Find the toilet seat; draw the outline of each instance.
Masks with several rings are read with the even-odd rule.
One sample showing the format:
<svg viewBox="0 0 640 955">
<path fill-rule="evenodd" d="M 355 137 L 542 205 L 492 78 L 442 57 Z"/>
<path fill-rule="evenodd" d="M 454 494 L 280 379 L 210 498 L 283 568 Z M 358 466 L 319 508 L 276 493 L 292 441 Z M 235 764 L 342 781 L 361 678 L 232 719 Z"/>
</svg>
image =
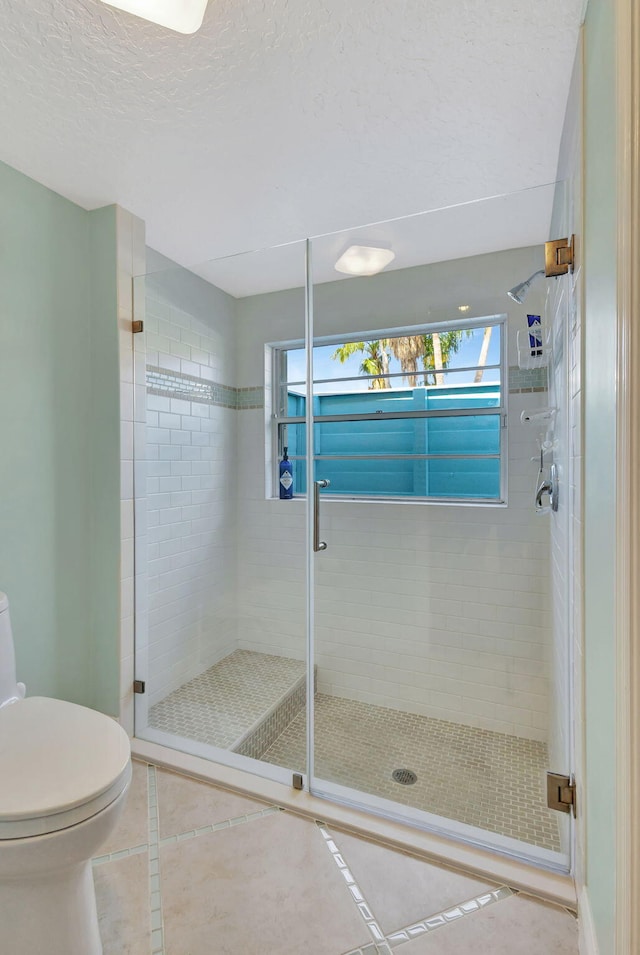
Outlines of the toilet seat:
<svg viewBox="0 0 640 955">
<path fill-rule="evenodd" d="M 131 779 L 130 746 L 126 733 L 114 720 L 91 709 L 55 699 L 36 697 L 28 697 L 0 708 L 0 840 L 22 838 L 50 833 L 78 824 L 99 812 L 115 800 Z"/>
</svg>

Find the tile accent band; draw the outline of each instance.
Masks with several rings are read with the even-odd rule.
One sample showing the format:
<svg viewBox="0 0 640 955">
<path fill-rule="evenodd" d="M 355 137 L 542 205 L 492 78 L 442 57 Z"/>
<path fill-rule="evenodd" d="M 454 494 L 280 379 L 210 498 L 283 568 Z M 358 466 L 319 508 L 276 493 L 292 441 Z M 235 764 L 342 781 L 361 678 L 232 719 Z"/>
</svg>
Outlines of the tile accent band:
<svg viewBox="0 0 640 955">
<path fill-rule="evenodd" d="M 210 404 L 235 410 L 249 410 L 262 409 L 264 405 L 264 386 L 255 386 L 238 388 L 157 366 L 148 365 L 146 369 L 146 383 L 148 393 L 162 397 L 177 398 L 193 402 Z M 516 366 L 510 366 L 508 388 L 510 394 L 539 393 L 547 390 L 547 368 L 521 369 Z"/>
</svg>

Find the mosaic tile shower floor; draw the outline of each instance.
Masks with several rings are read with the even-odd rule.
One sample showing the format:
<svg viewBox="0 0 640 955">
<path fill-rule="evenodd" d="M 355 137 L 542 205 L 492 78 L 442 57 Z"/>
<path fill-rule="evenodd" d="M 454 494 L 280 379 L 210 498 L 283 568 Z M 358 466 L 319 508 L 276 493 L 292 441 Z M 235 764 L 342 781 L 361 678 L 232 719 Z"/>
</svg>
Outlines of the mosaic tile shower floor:
<svg viewBox="0 0 640 955">
<path fill-rule="evenodd" d="M 304 662 L 284 657 L 237 649 L 203 673 L 183 685 L 150 708 L 149 723 L 151 727 L 222 748 L 234 748 L 245 735 L 304 678 L 306 670 Z"/>
<path fill-rule="evenodd" d="M 545 848 L 560 851 L 557 815 L 546 807 L 547 746 L 543 743 L 322 694 L 315 694 L 315 757 L 316 775 L 327 780 Z M 305 713 L 300 713 L 261 758 L 266 761 L 297 770 L 305 765 Z M 392 772 L 399 767 L 409 769 L 418 776 L 414 785 L 404 785 L 393 780 Z"/>
<path fill-rule="evenodd" d="M 315 694 L 316 776 L 342 785 L 544 848 L 560 851 L 557 814 L 546 808 L 545 776 L 548 766 L 547 745 L 539 742 L 323 694 Z M 297 716 L 290 693 L 304 675 L 304 662 L 248 651 L 236 651 L 198 677 L 185 684 L 150 710 L 150 725 L 182 737 L 243 752 L 238 742 L 253 728 L 253 740 L 267 739 L 264 749 L 251 750 L 250 756 L 297 771 L 306 771 L 304 690 L 296 696 Z M 414 785 L 403 785 L 392 780 L 393 770 L 406 767 L 418 776 Z M 270 730 L 275 723 L 279 736 Z M 264 731 L 257 730 L 262 718 Z"/>
</svg>

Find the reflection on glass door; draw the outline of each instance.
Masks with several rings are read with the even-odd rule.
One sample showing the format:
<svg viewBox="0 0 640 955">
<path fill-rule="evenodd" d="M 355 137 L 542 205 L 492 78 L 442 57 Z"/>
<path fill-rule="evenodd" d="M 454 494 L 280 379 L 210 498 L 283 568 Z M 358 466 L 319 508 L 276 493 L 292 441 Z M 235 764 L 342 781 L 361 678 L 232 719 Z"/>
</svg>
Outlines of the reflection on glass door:
<svg viewBox="0 0 640 955">
<path fill-rule="evenodd" d="M 302 243 L 193 268 L 152 267 L 136 289 L 137 316 L 146 319 L 146 367 L 136 432 L 137 611 L 136 674 L 147 690 L 136 698 L 136 735 L 291 784 L 295 772 L 313 793 L 560 868 L 569 865 L 570 818 L 546 809 L 546 772 L 571 772 L 569 646 L 564 618 L 566 571 L 550 573 L 568 554 L 566 494 L 557 514 L 535 503 L 537 484 L 566 453 L 563 327 L 551 328 L 549 287 L 542 278 L 529 284 L 526 305 L 506 293 L 540 268 L 552 187 L 312 241 L 314 285 L 305 289 L 305 247 Z M 361 274 L 344 272 L 344 262 L 361 261 L 347 248 L 377 245 L 395 254 L 377 274 L 368 253 Z M 528 328 L 541 326 L 544 334 L 528 348 Z M 512 224 L 526 222 L 520 243 Z M 511 243 L 498 241 L 500 221 Z"/>
<path fill-rule="evenodd" d="M 559 754 L 559 735 L 566 739 L 568 710 L 558 691 L 563 674 L 553 673 L 567 633 L 553 631 L 550 613 L 550 515 L 535 513 L 534 499 L 541 445 L 552 447 L 555 435 L 521 418 L 549 405 L 547 353 L 525 364 L 518 360 L 516 330 L 527 327 L 527 314 L 544 315 L 546 283 L 532 289 L 525 306 L 513 302 L 506 294 L 520 275 L 531 275 L 544 259 L 542 246 L 494 252 L 449 263 L 419 265 L 413 248 L 403 268 L 401 224 L 393 223 L 385 247 L 397 242 L 398 254 L 388 269 L 370 277 L 336 276 L 335 263 L 342 248 L 359 242 L 356 234 L 314 240 L 314 477 L 331 481 L 321 493 L 320 523 L 327 549 L 316 556 L 314 638 L 317 687 L 315 698 L 313 791 L 532 858 L 557 866 L 568 865 L 569 818 L 546 808 L 546 774 Z"/>
<path fill-rule="evenodd" d="M 280 500 L 277 484 L 265 491 L 265 481 L 275 463 L 264 440 L 265 390 L 264 351 L 275 327 L 288 338 L 304 339 L 305 248 L 303 243 L 211 262 L 189 271 L 162 260 L 154 270 L 155 257 L 150 252 L 149 271 L 136 288 L 137 315 L 144 309 L 147 373 L 137 393 L 145 399 L 136 444 L 139 483 L 138 526 L 147 528 L 138 541 L 138 600 L 136 676 L 145 681 L 145 693 L 136 697 L 136 734 L 143 738 L 290 782 L 292 770 L 306 772 L 305 750 L 283 764 L 269 758 L 270 748 L 288 723 L 299 715 L 304 720 L 306 693 L 305 515 L 303 497 Z M 286 289 L 287 310 L 272 305 L 279 280 Z M 143 602 L 148 591 L 148 612 Z"/>
</svg>

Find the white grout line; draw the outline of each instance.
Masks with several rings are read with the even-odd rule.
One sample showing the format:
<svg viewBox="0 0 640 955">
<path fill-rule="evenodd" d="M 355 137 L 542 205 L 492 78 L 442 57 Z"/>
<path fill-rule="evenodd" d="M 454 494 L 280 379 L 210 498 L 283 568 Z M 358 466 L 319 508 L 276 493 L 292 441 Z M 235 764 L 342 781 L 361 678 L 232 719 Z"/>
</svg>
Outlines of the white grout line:
<svg viewBox="0 0 640 955">
<path fill-rule="evenodd" d="M 324 823 L 316 822 L 318 827 L 325 841 L 327 847 L 331 853 L 350 891 L 351 895 L 375 942 L 385 944 L 385 937 L 355 880 L 332 837 Z M 381 952 L 386 952 L 384 947 Z"/>
<path fill-rule="evenodd" d="M 266 816 L 284 811 L 276 806 L 272 806 L 265 809 L 216 823 L 203 826 L 177 834 L 165 837 L 159 840 L 160 846 L 184 841 L 216 831 L 244 824 Z"/>
<path fill-rule="evenodd" d="M 92 858 L 92 865 L 95 867 L 110 862 L 116 861 L 122 858 L 146 852 L 149 848 L 148 844 L 140 844 L 140 845 L 123 849 L 112 853 Z"/>
<path fill-rule="evenodd" d="M 158 832 L 159 822 L 157 796 L 156 771 L 154 766 L 148 765 L 148 818 L 149 840 L 149 876 L 152 955 L 164 955 L 164 930 L 162 912 Z"/>
<path fill-rule="evenodd" d="M 348 955 L 391 955 L 391 950 L 389 946 L 386 942 L 381 943 L 372 943 L 358 949 L 349 952 Z"/>
<path fill-rule="evenodd" d="M 490 905 L 518 894 L 506 885 L 484 893 L 391 933 L 385 937 L 378 924 L 372 911 L 347 865 L 338 847 L 324 823 L 317 821 L 316 824 L 324 838 L 325 842 L 344 878 L 359 911 L 366 923 L 374 939 L 374 943 L 352 951 L 347 955 L 388 955 L 393 948 L 422 935 L 428 933 L 483 909 Z"/>
<path fill-rule="evenodd" d="M 391 934 L 386 938 L 393 948 L 403 943 L 422 935 L 436 930 L 444 926 L 481 910 L 490 905 L 515 895 L 514 891 L 508 887 L 503 886 L 493 891 L 485 893 L 451 908 L 436 914 L 422 921 L 413 924 Z"/>
</svg>

